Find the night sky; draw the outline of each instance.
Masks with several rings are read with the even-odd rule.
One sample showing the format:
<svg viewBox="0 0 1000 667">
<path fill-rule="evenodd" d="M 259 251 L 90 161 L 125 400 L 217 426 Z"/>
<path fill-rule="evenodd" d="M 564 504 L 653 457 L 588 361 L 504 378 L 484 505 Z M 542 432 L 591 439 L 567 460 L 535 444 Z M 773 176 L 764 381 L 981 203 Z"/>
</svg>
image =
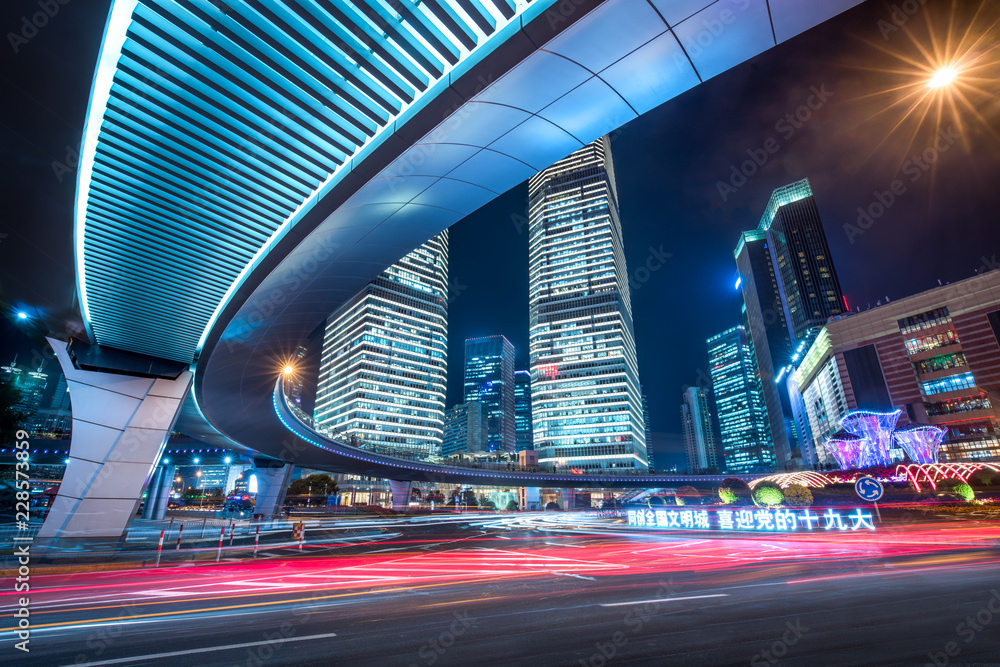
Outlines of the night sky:
<svg viewBox="0 0 1000 667">
<path fill-rule="evenodd" d="M 906 296 L 1000 263 L 1000 136 L 996 22 L 1000 19 L 998 3 L 927 1 L 912 17 L 893 13 L 893 2 L 868 2 L 684 94 L 623 127 L 612 141 L 628 268 L 634 272 L 654 251 L 671 255 L 632 295 L 640 376 L 649 396 L 656 450 L 668 453 L 658 465 L 683 465 L 678 413 L 682 388 L 707 376 L 706 338 L 741 321 L 733 250 L 741 231 L 756 227 L 772 189 L 805 177 L 810 178 L 843 288 L 852 309 Z M 17 331 L 9 312 L 18 307 L 38 312 L 48 327 L 63 333 L 77 320 L 72 249 L 72 207 L 75 179 L 66 151 L 78 146 L 108 1 L 70 2 L 26 43 L 9 36 L 22 30 L 22 17 L 38 11 L 36 1 L 7 1 L 2 9 L 3 153 L 0 218 L 0 292 L 8 311 L 0 323 L 0 361 L 18 351 L 30 358 L 33 345 Z M 502 333 L 516 346 L 518 368 L 527 368 L 528 309 L 526 184 L 522 184 L 451 228 L 451 273 L 449 405 L 461 400 L 463 341 L 469 337 Z M 967 102 L 934 106 L 940 95 L 911 107 L 902 96 L 927 90 L 921 82 L 935 50 L 968 53 L 955 88 Z M 859 207 L 867 209 L 898 179 L 900 195 L 864 228 L 858 225 Z M 754 155 L 768 159 L 743 182 L 730 180 L 732 171 Z M 913 161 L 927 150 L 933 164 Z"/>
</svg>

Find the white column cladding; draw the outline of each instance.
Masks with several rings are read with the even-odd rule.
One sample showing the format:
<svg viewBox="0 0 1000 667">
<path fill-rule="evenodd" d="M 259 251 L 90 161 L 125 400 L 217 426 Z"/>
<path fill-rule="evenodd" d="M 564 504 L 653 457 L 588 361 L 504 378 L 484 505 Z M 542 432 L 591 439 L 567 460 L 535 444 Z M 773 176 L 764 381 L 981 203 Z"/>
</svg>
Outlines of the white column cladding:
<svg viewBox="0 0 1000 667">
<path fill-rule="evenodd" d="M 412 481 L 404 481 L 390 480 L 390 487 L 392 499 L 392 510 L 400 512 L 404 512 L 408 510 L 412 491 Z"/>
<path fill-rule="evenodd" d="M 294 465 L 286 464 L 281 466 L 264 468 L 256 467 L 247 472 L 256 477 L 258 488 L 254 510 L 254 514 L 261 514 L 265 516 L 273 516 L 280 513 Z"/>
<path fill-rule="evenodd" d="M 57 496 L 37 537 L 44 538 L 68 538 L 121 537 L 135 515 L 144 488 L 160 456 L 191 385 L 193 374 L 189 371 L 182 372 L 177 379 L 149 378 L 77 369 L 70 360 L 65 342 L 48 337 L 65 375 L 70 394 L 73 424 L 69 461 Z"/>
</svg>

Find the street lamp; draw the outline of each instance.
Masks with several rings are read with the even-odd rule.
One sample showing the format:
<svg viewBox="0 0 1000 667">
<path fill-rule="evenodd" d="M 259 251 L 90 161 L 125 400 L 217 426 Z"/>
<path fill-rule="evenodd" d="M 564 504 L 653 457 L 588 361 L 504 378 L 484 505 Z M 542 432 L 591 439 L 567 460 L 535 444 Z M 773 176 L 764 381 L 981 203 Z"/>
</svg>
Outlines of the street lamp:
<svg viewBox="0 0 1000 667">
<path fill-rule="evenodd" d="M 203 508 L 204 494 L 204 479 L 202 475 L 202 471 L 198 470 L 196 473 L 196 477 L 200 479 L 201 483 L 201 491 L 199 503 L 199 509 Z"/>
<path fill-rule="evenodd" d="M 928 81 L 927 86 L 934 89 L 943 88 L 954 82 L 958 75 L 958 71 L 953 67 L 949 66 L 945 66 L 935 71 Z"/>
<path fill-rule="evenodd" d="M 226 475 L 224 481 L 223 496 L 226 497 L 227 493 L 229 482 L 230 471 L 231 457 L 228 456 L 223 459 L 226 465 Z"/>
</svg>

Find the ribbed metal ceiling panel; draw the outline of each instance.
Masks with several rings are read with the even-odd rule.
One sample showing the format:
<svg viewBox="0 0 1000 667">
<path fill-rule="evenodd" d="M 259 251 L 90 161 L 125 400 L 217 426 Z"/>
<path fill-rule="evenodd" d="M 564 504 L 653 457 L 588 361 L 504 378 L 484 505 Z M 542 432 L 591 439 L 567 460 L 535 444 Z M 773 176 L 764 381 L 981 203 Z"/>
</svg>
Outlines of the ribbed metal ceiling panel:
<svg viewBox="0 0 1000 667">
<path fill-rule="evenodd" d="M 89 163 L 78 194 L 77 245 L 85 318 L 97 343 L 181 361 L 193 360 L 199 341 L 227 294 L 262 250 L 344 164 L 455 65 L 524 9 L 531 0 L 342 0 L 331 2 L 306 0 L 133 0 L 122 2 L 132 14 L 116 17 L 127 22 L 104 106 L 90 115 L 88 131 L 99 129 Z"/>
</svg>

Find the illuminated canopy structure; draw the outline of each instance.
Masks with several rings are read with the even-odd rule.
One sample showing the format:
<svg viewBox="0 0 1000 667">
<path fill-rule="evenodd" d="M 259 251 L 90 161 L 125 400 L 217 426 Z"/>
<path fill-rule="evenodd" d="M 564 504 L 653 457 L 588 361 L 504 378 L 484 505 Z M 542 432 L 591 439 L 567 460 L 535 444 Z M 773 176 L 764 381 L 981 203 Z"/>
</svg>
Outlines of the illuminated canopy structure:
<svg viewBox="0 0 1000 667">
<path fill-rule="evenodd" d="M 829 437 L 825 444 L 827 451 L 837 462 L 841 469 L 849 469 L 861 467 L 861 452 L 864 445 L 863 438 L 843 430 L 840 430 Z"/>
<path fill-rule="evenodd" d="M 901 410 L 889 412 L 856 411 L 845 415 L 841 421 L 841 430 L 829 437 L 824 446 L 843 469 L 859 468 L 881 465 L 891 465 L 890 449 L 895 441 L 905 452 L 912 463 L 919 464 L 932 464 L 938 461 L 938 451 L 946 430 L 940 427 L 924 424 L 911 424 L 895 429 Z"/>
<path fill-rule="evenodd" d="M 910 424 L 897 429 L 893 434 L 896 443 L 904 450 L 911 461 L 917 464 L 931 464 L 938 462 L 938 454 L 940 446 L 946 432 L 944 428 L 937 426 L 921 424 Z"/>
<path fill-rule="evenodd" d="M 722 0 L 356 0 L 349 2 L 115 0 L 106 26 L 80 150 L 74 229 L 79 292 L 85 324 L 103 368 L 119 373 L 156 367 L 162 378 L 193 370 L 193 387 L 179 417 L 161 413 L 154 424 L 161 431 L 175 428 L 206 442 L 283 462 L 351 473 L 356 461 L 312 444 L 284 425 L 272 405 L 273 381 L 315 328 L 381 272 L 434 235 L 542 169 L 661 103 L 856 4 L 860 1 Z M 101 474 L 100 463 L 78 485 L 83 495 Z M 134 355 L 108 366 L 105 347 Z M 119 440 L 102 430 L 102 453 Z M 85 431 L 74 427 L 73 451 Z"/>
<path fill-rule="evenodd" d="M 896 410 L 891 412 L 854 411 L 844 416 L 841 421 L 841 429 L 860 437 L 859 446 L 858 467 L 866 467 L 876 465 L 888 465 L 890 461 L 890 452 L 893 442 L 893 432 L 902 410 Z"/>
</svg>

